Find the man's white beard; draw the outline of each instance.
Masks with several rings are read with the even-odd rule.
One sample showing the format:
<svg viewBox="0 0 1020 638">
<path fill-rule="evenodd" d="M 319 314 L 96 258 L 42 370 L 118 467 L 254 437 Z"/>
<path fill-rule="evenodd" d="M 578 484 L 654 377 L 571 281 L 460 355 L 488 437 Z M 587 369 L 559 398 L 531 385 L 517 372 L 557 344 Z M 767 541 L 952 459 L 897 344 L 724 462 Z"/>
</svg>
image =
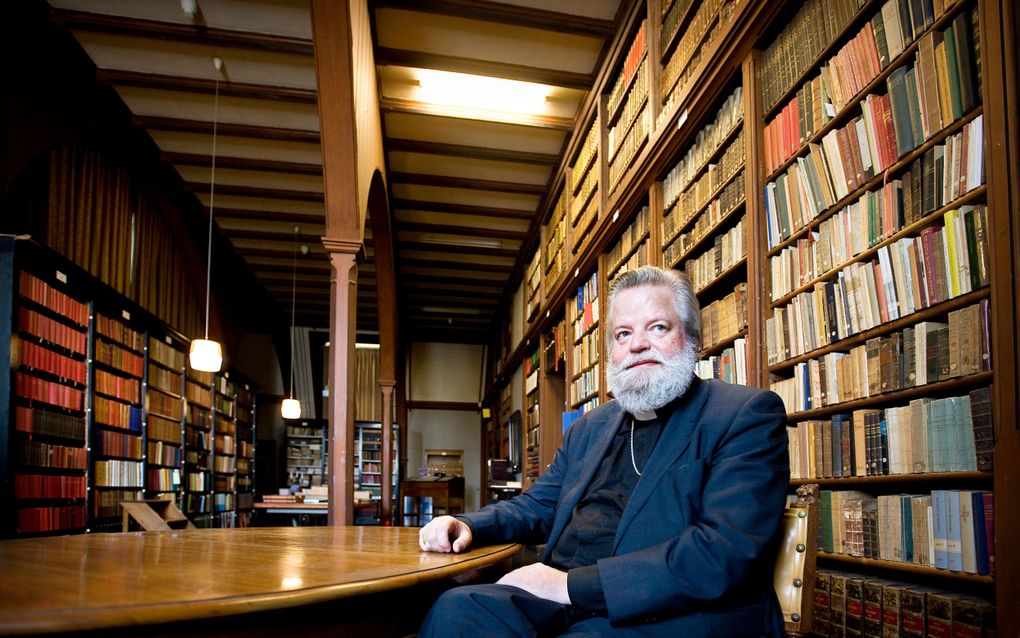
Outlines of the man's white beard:
<svg viewBox="0 0 1020 638">
<path fill-rule="evenodd" d="M 608 387 L 624 411 L 634 414 L 651 411 L 662 407 L 685 393 L 694 377 L 694 370 L 697 360 L 697 353 L 692 344 L 687 341 L 678 353 L 670 357 L 665 357 L 653 351 L 629 355 L 619 366 L 610 361 L 607 372 Z M 661 365 L 654 366 L 649 369 L 639 368 L 628 370 L 628 366 L 636 362 L 650 360 L 658 361 Z"/>
</svg>

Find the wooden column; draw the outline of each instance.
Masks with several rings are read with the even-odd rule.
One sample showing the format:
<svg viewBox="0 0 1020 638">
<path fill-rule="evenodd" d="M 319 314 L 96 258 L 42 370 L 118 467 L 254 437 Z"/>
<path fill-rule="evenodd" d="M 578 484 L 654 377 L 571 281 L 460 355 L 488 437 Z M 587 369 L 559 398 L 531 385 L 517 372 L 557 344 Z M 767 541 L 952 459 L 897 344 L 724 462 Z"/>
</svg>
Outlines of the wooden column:
<svg viewBox="0 0 1020 638">
<path fill-rule="evenodd" d="M 330 397 L 328 413 L 329 425 L 329 500 L 328 525 L 353 525 L 353 506 L 354 404 L 352 388 L 354 378 L 357 283 L 356 257 L 361 248 L 361 243 L 347 243 L 323 239 L 331 260 L 331 303 L 329 381 Z"/>
<path fill-rule="evenodd" d="M 396 381 L 391 379 L 380 379 L 379 384 L 382 396 L 382 430 L 381 497 L 380 520 L 381 524 L 386 525 L 392 520 L 393 482 L 393 414 L 392 405 L 393 391 Z"/>
<path fill-rule="evenodd" d="M 351 387 L 353 377 L 357 272 L 356 257 L 362 249 L 362 227 L 357 184 L 357 141 L 355 121 L 353 70 L 349 4 L 347 0 L 312 0 L 311 7 L 323 168 L 326 232 L 323 241 L 332 265 L 331 282 L 329 389 L 329 500 L 328 523 L 332 525 L 353 525 L 353 474 L 354 414 Z"/>
</svg>

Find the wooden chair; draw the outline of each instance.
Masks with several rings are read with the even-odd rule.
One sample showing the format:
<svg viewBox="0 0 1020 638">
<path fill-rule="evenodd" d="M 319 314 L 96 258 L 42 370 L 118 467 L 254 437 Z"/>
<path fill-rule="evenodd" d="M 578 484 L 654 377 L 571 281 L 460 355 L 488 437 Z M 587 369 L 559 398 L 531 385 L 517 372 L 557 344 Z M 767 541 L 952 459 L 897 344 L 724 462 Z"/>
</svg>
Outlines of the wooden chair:
<svg viewBox="0 0 1020 638">
<path fill-rule="evenodd" d="M 817 542 L 818 508 L 818 485 L 812 484 L 797 488 L 797 501 L 786 507 L 783 525 L 783 538 L 774 573 L 774 584 L 784 617 L 784 628 L 787 636 L 796 637 L 807 635 L 812 630 L 815 569 Z"/>
<path fill-rule="evenodd" d="M 129 532 L 132 520 L 145 531 L 153 531 L 179 529 L 194 529 L 195 527 L 171 500 L 152 499 L 134 501 L 121 501 L 120 506 L 123 514 L 122 531 Z"/>
</svg>

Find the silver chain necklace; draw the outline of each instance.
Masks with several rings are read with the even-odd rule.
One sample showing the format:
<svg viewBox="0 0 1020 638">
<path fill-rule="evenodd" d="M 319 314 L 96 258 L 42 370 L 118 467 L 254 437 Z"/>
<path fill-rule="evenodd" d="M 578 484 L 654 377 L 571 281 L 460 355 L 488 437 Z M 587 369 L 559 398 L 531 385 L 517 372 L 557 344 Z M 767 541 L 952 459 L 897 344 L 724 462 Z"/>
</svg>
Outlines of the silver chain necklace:
<svg viewBox="0 0 1020 638">
<path fill-rule="evenodd" d="M 630 457 L 632 464 L 634 470 L 638 477 L 642 477 L 642 473 L 638 469 L 635 458 L 634 447 L 634 440 L 635 420 L 632 416 L 630 427 Z"/>
</svg>

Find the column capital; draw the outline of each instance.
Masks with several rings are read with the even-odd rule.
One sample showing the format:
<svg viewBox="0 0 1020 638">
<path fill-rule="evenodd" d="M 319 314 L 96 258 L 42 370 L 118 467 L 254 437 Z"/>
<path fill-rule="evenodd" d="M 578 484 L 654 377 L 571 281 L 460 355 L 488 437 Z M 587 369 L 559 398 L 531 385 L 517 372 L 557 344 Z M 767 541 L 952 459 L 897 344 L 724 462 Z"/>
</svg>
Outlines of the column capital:
<svg viewBox="0 0 1020 638">
<path fill-rule="evenodd" d="M 339 253 L 351 255 L 357 255 L 363 251 L 363 242 L 346 239 L 330 237 L 322 237 L 322 242 L 328 253 Z"/>
<path fill-rule="evenodd" d="M 381 388 L 386 389 L 392 390 L 396 384 L 396 380 L 383 379 L 379 379 L 378 383 Z"/>
</svg>

